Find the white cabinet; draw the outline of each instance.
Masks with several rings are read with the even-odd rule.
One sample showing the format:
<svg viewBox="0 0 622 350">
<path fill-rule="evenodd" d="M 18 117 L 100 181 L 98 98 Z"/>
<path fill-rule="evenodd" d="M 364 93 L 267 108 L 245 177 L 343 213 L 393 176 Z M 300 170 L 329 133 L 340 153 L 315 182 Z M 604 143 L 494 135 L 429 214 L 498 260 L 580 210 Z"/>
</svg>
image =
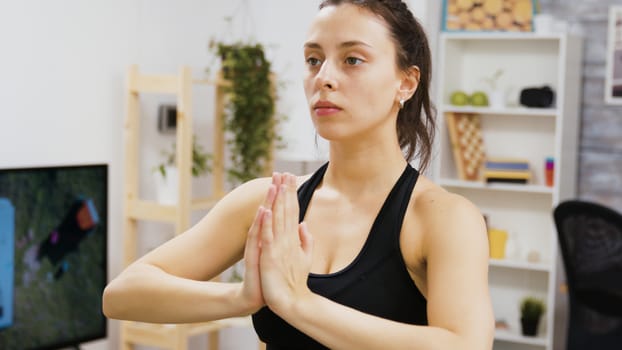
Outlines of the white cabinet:
<svg viewBox="0 0 622 350">
<path fill-rule="evenodd" d="M 476 204 L 488 218 L 489 227 L 508 231 L 509 237 L 505 259 L 490 259 L 490 287 L 496 319 L 506 321 L 510 329 L 496 331 L 494 349 L 552 349 L 554 328 L 556 296 L 563 273 L 559 268 L 557 236 L 552 215 L 553 210 L 558 203 L 576 195 L 578 129 L 581 91 L 581 71 L 582 49 L 581 39 L 568 34 L 539 35 L 534 33 L 444 33 L 440 35 L 438 63 L 436 69 L 438 90 L 437 99 L 439 131 L 435 147 L 434 174 L 435 180 L 449 191 L 463 195 Z M 528 184 L 495 183 L 487 184 L 483 181 L 465 181 L 460 179 L 455 165 L 450 138 L 445 119 L 446 113 L 472 113 L 480 115 L 482 136 L 487 157 L 519 158 L 528 160 L 533 175 Z M 500 69 L 504 72 L 497 81 L 497 87 L 505 92 L 505 105 L 493 107 L 456 106 L 450 105 L 450 95 L 458 89 L 469 94 L 487 88 L 485 80 Z M 521 336 L 519 301 L 527 295 L 543 298 L 546 302 L 547 310 L 541 321 L 537 338 Z M 540 87 L 549 85 L 555 92 L 555 104 L 546 108 L 529 108 L 518 105 L 520 89 L 527 87 Z M 555 164 L 554 185 L 545 185 L 545 161 L 546 157 L 554 157 Z M 528 254 L 535 252 L 539 257 L 536 262 L 528 260 Z M 559 307 L 566 307 L 565 302 L 558 301 Z"/>
</svg>

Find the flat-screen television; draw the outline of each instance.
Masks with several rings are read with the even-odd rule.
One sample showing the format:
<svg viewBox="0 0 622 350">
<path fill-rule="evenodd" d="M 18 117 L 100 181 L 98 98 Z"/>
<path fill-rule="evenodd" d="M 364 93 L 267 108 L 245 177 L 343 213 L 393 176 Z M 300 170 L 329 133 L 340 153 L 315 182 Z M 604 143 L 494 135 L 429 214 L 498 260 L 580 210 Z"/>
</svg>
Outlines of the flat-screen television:
<svg viewBox="0 0 622 350">
<path fill-rule="evenodd" d="M 0 169 L 0 350 L 78 348 L 80 343 L 107 337 L 106 319 L 102 313 L 101 296 L 107 281 L 107 220 L 108 168 L 106 164 L 10 169 Z"/>
</svg>

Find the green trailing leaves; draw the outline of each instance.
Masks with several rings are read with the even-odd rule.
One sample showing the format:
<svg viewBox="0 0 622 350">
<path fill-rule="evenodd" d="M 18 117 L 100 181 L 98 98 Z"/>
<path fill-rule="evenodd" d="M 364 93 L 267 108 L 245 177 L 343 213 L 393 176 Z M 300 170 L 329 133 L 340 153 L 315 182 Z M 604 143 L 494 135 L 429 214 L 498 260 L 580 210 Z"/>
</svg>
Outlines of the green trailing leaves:
<svg viewBox="0 0 622 350">
<path fill-rule="evenodd" d="M 224 126 L 225 130 L 231 133 L 231 137 L 227 140 L 231 155 L 231 167 L 228 172 L 230 182 L 237 184 L 262 176 L 270 160 L 272 148 L 277 137 L 275 129 L 277 121 L 275 114 L 275 93 L 270 75 L 271 65 L 265 56 L 263 46 L 259 44 L 249 44 L 238 43 L 229 45 L 211 42 L 210 48 L 215 49 L 222 62 L 223 77 L 232 83 L 226 87 L 229 98 L 227 104 Z"/>
</svg>

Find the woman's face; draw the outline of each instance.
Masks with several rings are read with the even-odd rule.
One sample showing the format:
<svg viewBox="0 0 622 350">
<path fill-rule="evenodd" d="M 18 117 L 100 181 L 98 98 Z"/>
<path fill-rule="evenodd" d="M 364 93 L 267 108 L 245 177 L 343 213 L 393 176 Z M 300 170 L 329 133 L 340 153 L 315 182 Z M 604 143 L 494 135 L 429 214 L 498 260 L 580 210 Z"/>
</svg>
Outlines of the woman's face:
<svg viewBox="0 0 622 350">
<path fill-rule="evenodd" d="M 312 119 L 319 134 L 324 138 L 332 141 L 364 136 L 389 124 L 395 130 L 395 120 L 398 109 L 398 94 L 401 82 L 399 73 L 396 67 L 396 54 L 395 47 L 385 23 L 381 18 L 366 10 L 350 4 L 336 6 L 330 6 L 321 10 L 312 23 L 304 49 L 306 68 L 304 83 L 305 93 L 310 106 Z"/>
</svg>

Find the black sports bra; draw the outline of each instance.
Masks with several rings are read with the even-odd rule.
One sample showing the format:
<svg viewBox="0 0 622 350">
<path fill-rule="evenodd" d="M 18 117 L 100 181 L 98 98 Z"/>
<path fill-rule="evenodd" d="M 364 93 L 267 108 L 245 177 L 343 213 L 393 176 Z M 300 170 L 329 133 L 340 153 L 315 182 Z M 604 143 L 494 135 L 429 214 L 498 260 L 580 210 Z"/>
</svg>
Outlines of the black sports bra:
<svg viewBox="0 0 622 350">
<path fill-rule="evenodd" d="M 418 171 L 408 165 L 407 166 L 387 197 L 374 222 L 362 249 L 354 260 L 345 268 L 337 272 L 329 274 L 309 274 L 308 285 L 311 291 L 339 303 L 363 312 L 399 322 L 421 325 L 427 325 L 427 302 L 410 277 L 402 256 L 400 246 L 400 231 L 411 194 L 419 175 Z M 267 350 L 280 350 L 329 349 L 298 330 L 271 311 L 268 307 L 264 307 L 252 316 L 254 327 L 260 339 L 267 344 Z M 315 172 L 298 190 L 301 222 L 304 218 L 307 208 L 315 190 L 322 180 L 328 166 L 327 162 Z"/>
</svg>

